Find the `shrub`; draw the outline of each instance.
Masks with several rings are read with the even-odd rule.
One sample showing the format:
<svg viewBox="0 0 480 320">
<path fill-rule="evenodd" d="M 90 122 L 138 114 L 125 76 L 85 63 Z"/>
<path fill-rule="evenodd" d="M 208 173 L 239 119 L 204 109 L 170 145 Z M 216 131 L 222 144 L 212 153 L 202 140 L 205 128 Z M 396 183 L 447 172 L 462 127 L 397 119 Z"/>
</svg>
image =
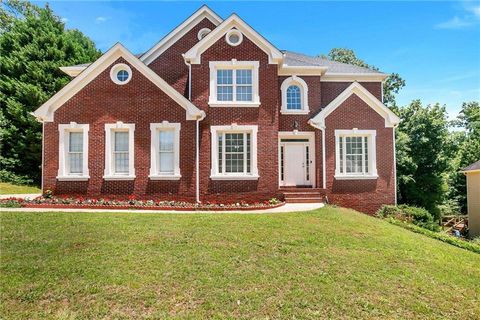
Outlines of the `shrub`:
<svg viewBox="0 0 480 320">
<path fill-rule="evenodd" d="M 33 184 L 33 180 L 26 176 L 18 175 L 15 174 L 6 170 L 0 170 L 0 181 L 10 183 L 16 185 L 31 185 Z"/>
<path fill-rule="evenodd" d="M 22 207 L 21 203 L 16 199 L 6 199 L 5 201 L 1 202 L 0 203 L 0 207 L 9 208 L 18 208 Z"/>
<path fill-rule="evenodd" d="M 377 216 L 384 218 L 391 217 L 401 221 L 405 221 L 416 225 L 432 231 L 439 231 L 440 227 L 430 212 L 423 208 L 416 207 L 405 205 L 394 206 L 390 205 L 385 205 L 377 212 Z"/>
</svg>

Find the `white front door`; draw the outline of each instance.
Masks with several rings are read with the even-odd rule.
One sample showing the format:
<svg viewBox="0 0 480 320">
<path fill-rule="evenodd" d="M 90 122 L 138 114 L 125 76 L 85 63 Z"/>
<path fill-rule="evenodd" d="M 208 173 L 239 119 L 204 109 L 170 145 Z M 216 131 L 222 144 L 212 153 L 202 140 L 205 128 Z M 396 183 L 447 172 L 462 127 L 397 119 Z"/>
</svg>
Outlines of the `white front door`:
<svg viewBox="0 0 480 320">
<path fill-rule="evenodd" d="M 283 185 L 288 186 L 303 186 L 312 184 L 308 181 L 307 172 L 307 152 L 308 144 L 302 143 L 296 143 L 292 142 L 283 144 L 284 152 L 284 174 Z"/>
</svg>

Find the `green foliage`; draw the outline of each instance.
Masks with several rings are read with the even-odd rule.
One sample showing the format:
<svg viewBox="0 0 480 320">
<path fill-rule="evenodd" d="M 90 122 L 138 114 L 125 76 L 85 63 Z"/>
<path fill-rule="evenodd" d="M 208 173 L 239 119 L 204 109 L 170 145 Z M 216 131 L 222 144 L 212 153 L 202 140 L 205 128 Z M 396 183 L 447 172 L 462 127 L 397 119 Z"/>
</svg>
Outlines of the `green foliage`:
<svg viewBox="0 0 480 320">
<path fill-rule="evenodd" d="M 469 241 L 459 238 L 450 235 L 442 232 L 437 232 L 429 230 L 419 226 L 400 221 L 391 217 L 386 219 L 386 220 L 395 225 L 400 226 L 411 231 L 445 242 L 455 246 L 461 248 L 480 254 L 480 241 L 474 239 L 473 241 Z"/>
<path fill-rule="evenodd" d="M 402 120 L 397 130 L 397 154 L 398 164 L 397 168 L 398 180 L 399 202 L 425 208 L 437 218 L 441 215 L 438 206 L 444 202 L 447 187 L 445 178 L 449 167 L 449 160 L 445 151 L 448 147 L 448 124 L 445 107 L 438 104 L 423 106 L 419 100 L 415 100 L 410 105 L 397 109 Z"/>
<path fill-rule="evenodd" d="M 448 177 L 449 183 L 448 197 L 452 200 L 457 202 L 460 208 L 461 212 L 466 213 L 467 206 L 466 193 L 466 176 L 460 171 L 465 167 L 475 162 L 480 160 L 480 103 L 477 101 L 463 103 L 461 111 L 457 119 L 452 124 L 466 130 L 456 134 L 456 142 L 451 145 L 452 154 L 451 155 L 452 162 L 451 163 L 452 168 Z"/>
<path fill-rule="evenodd" d="M 362 67 L 367 68 L 378 71 L 379 70 L 377 67 L 368 64 L 364 61 L 357 57 L 354 51 L 350 49 L 340 48 L 333 48 L 328 54 L 327 56 L 321 55 L 323 57 L 335 61 L 343 63 L 351 64 Z M 405 82 L 398 73 L 392 73 L 385 81 L 383 85 L 383 93 L 384 103 L 387 105 L 395 105 L 395 95 L 405 86 Z"/>
<path fill-rule="evenodd" d="M 398 220 L 403 221 L 414 224 L 420 227 L 433 231 L 439 231 L 440 229 L 439 225 L 434 219 L 433 215 L 428 211 L 423 208 L 416 207 L 405 205 L 401 205 L 397 206 L 385 205 L 377 212 L 377 216 L 384 218 L 390 217 Z"/>
<path fill-rule="evenodd" d="M 9 208 L 18 208 L 22 207 L 21 203 L 18 200 L 14 199 L 8 199 L 8 200 L 1 202 L 0 203 L 0 207 Z"/>
<path fill-rule="evenodd" d="M 65 85 L 70 79 L 58 69 L 62 66 L 71 65 L 94 61 L 100 54 L 93 42 L 77 30 L 66 30 L 64 24 L 52 11 L 48 6 L 42 8 L 24 1 L 10 1 L 2 2 L 0 9 L 0 122 L 0 166 L 2 170 L 10 172 L 9 176 L 2 174 L 9 181 L 15 182 L 22 179 L 34 180 L 37 184 L 40 179 L 41 151 L 41 124 L 37 122 L 31 113 Z"/>
</svg>

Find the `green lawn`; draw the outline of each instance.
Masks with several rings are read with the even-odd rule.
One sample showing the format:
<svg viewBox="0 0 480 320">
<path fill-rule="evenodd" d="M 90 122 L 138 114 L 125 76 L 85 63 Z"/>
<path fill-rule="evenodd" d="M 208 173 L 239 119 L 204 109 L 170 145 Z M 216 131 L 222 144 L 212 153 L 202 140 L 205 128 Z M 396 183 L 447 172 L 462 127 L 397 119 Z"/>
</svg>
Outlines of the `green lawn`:
<svg viewBox="0 0 480 320">
<path fill-rule="evenodd" d="M 0 319 L 107 319 L 208 318 L 357 318 L 480 319 L 480 255 L 409 231 L 380 220 L 347 209 L 325 208 L 313 212 L 284 214 L 194 214 L 102 213 L 0 213 L 1 260 L 0 283 Z"/>
<path fill-rule="evenodd" d="M 12 185 L 14 184 L 0 182 L 0 194 L 28 194 L 41 193 L 41 191 L 39 188 L 30 186 L 26 186 Z"/>
</svg>

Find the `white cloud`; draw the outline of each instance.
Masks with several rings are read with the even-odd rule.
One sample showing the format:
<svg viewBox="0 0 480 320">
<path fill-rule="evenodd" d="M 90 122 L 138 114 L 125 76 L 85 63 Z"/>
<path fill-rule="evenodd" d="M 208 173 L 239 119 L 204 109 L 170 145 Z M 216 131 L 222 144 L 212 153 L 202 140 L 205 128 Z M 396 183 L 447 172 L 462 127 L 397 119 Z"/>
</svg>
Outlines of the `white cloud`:
<svg viewBox="0 0 480 320">
<path fill-rule="evenodd" d="M 456 16 L 453 18 L 445 22 L 435 25 L 435 28 L 440 29 L 461 29 L 472 25 L 472 22 L 465 19 L 462 19 Z"/>
<path fill-rule="evenodd" d="M 64 17 L 62 19 L 61 17 L 61 21 L 64 23 L 66 23 L 70 20 L 69 19 Z"/>
<path fill-rule="evenodd" d="M 480 6 L 469 6 L 471 7 L 467 7 L 467 10 L 472 13 L 475 17 L 480 18 Z"/>
<path fill-rule="evenodd" d="M 108 20 L 108 18 L 106 17 L 100 16 L 96 18 L 95 21 L 97 24 L 102 23 Z"/>
</svg>

